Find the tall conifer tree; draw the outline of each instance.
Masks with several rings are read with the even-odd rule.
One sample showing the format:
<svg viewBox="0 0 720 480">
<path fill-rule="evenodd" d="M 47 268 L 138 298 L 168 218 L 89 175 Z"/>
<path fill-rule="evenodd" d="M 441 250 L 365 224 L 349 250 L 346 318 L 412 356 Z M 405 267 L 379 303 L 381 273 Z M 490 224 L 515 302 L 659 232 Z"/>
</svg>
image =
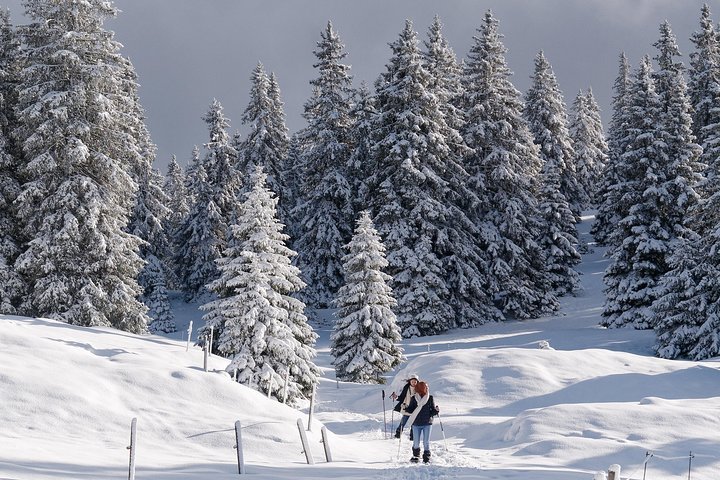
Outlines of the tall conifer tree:
<svg viewBox="0 0 720 480">
<path fill-rule="evenodd" d="M 345 276 L 345 284 L 339 290 L 336 304 L 339 308 L 331 340 L 331 351 L 337 377 L 343 380 L 365 383 L 385 383 L 383 375 L 391 370 L 404 360 L 402 349 L 396 344 L 402 339 L 392 309 L 396 304 L 389 282 L 392 278 L 382 271 L 389 265 L 384 254 L 385 249 L 368 213 L 362 212 L 351 241 L 346 247 L 349 253 L 343 257 Z"/>
<path fill-rule="evenodd" d="M 570 205 L 575 216 L 578 220 L 583 206 L 589 201 L 577 178 L 575 159 L 575 154 L 570 137 L 565 103 L 555 75 L 549 62 L 541 51 L 536 55 L 534 73 L 532 77 L 532 84 L 526 95 L 525 113 L 530 129 L 534 136 L 535 142 L 539 147 L 539 152 L 543 165 L 550 159 L 554 162 L 560 176 L 560 191 Z"/>
<path fill-rule="evenodd" d="M 490 257 L 490 292 L 500 297 L 504 314 L 518 318 L 530 318 L 554 311 L 558 308 L 557 299 L 549 283 L 544 251 L 537 241 L 541 230 L 540 216 L 535 194 L 541 163 L 532 135 L 522 114 L 524 105 L 520 94 L 510 80 L 511 73 L 504 58 L 506 50 L 502 43 L 497 20 L 488 11 L 472 46 L 466 62 L 463 80 L 465 91 L 463 101 L 466 119 L 463 135 L 467 145 L 475 151 L 467 158 L 465 167 L 470 176 L 470 183 L 481 199 L 475 218 Z"/>
<path fill-rule="evenodd" d="M 109 325 L 139 333 L 146 331 L 145 307 L 137 300 L 140 290 L 136 280 L 142 262 L 138 255 L 139 239 L 125 231 L 137 186 L 132 175 L 144 148 L 139 138 L 127 131 L 139 124 L 129 63 L 122 58 L 112 33 L 103 29 L 103 22 L 117 13 L 110 2 L 95 0 L 85 2 L 30 0 L 25 3 L 26 13 L 32 23 L 21 30 L 26 45 L 17 112 L 19 125 L 15 133 L 25 156 L 19 170 L 22 184 L 17 203 L 25 238 L 32 239 L 15 264 L 31 288 L 23 306 L 24 312 L 56 318 L 79 325 Z"/>
<path fill-rule="evenodd" d="M 276 216 L 277 199 L 266 186 L 264 174 L 259 166 L 250 179 L 251 188 L 239 209 L 236 222 L 231 226 L 229 242 L 218 262 L 220 277 L 207 286 L 220 298 L 200 307 L 208 312 L 204 317 L 208 327 L 213 326 L 219 334 L 217 342 L 219 352 L 232 359 L 227 371 L 237 371 L 237 381 L 271 394 L 280 400 L 285 394 L 291 402 L 310 393 L 319 376 L 319 371 L 312 361 L 315 354 L 314 346 L 317 336 L 308 325 L 302 302 L 292 296 L 305 285 L 299 277 L 299 270 L 291 264 L 291 257 L 296 254 L 285 245 L 289 237 L 282 233 L 282 226 Z M 284 382 L 287 374 L 289 379 L 286 392 Z"/>
<path fill-rule="evenodd" d="M 576 157 L 576 171 L 578 184 L 583 193 L 582 195 L 586 200 L 582 208 L 587 208 L 595 204 L 597 186 L 602 178 L 602 173 L 608 161 L 608 146 L 604 136 L 601 117 L 599 108 L 595 100 L 591 89 L 584 93 L 579 92 L 573 104 L 574 114 L 569 129 Z"/>
<path fill-rule="evenodd" d="M 342 63 L 346 53 L 337 33 L 329 21 L 314 52 L 317 60 L 318 77 L 310 82 L 314 89 L 314 95 L 305 105 L 304 115 L 308 123 L 303 136 L 303 147 L 301 156 L 302 180 L 298 203 L 293 214 L 298 219 L 297 236 L 295 247 L 298 253 L 297 264 L 301 270 L 308 286 L 301 294 L 310 307 L 328 308 L 342 282 L 342 246 L 350 240 L 352 229 L 352 209 L 351 188 L 346 176 L 347 166 L 351 152 L 350 139 L 351 119 L 350 115 L 351 85 L 350 67 Z"/>
<path fill-rule="evenodd" d="M 596 220 L 591 229 L 595 241 L 600 245 L 610 245 L 612 234 L 619 220 L 625 216 L 628 206 L 621 204 L 619 200 L 623 193 L 620 186 L 624 180 L 624 172 L 621 171 L 622 157 L 631 138 L 629 131 L 630 126 L 628 122 L 629 114 L 630 67 L 626 56 L 623 52 L 620 57 L 619 72 L 614 84 L 615 94 L 613 98 L 611 122 L 608 131 L 608 160 L 603 171 L 595 196 L 595 200 L 598 204 L 598 211 L 596 215 Z"/>
</svg>

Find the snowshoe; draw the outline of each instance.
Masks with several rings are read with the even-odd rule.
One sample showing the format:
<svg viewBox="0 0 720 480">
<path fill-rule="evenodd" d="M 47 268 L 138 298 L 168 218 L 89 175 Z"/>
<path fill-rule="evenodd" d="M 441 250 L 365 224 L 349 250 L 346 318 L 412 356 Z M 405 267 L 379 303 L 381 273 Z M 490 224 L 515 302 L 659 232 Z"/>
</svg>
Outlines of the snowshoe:
<svg viewBox="0 0 720 480">
<path fill-rule="evenodd" d="M 410 462 L 414 463 L 418 463 L 420 458 L 420 448 L 418 447 L 419 448 L 414 448 L 412 449 L 413 455 L 410 460 Z"/>
</svg>

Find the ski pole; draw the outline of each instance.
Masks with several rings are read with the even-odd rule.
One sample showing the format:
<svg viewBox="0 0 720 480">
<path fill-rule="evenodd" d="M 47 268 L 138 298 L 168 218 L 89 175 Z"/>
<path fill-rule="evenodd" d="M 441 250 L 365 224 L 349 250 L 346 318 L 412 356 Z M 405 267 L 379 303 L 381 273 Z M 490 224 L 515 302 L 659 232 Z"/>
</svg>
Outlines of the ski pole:
<svg viewBox="0 0 720 480">
<path fill-rule="evenodd" d="M 648 451 L 646 453 L 646 459 L 644 463 L 643 478 L 643 480 L 645 480 L 646 476 L 647 466 L 647 464 L 654 454 Z"/>
<path fill-rule="evenodd" d="M 399 427 L 397 428 L 400 428 L 400 436 L 398 439 L 398 463 L 400 460 L 400 445 L 402 442 L 402 433 L 403 429 Z"/>
<path fill-rule="evenodd" d="M 384 422 L 384 431 L 385 439 L 387 439 L 387 426 L 386 417 L 385 398 L 385 392 L 383 388 L 382 393 L 383 412 Z"/>
<path fill-rule="evenodd" d="M 394 430 L 394 409 L 392 409 L 391 412 L 391 437 Z"/>
<path fill-rule="evenodd" d="M 439 411 L 437 411 L 438 421 L 439 419 L 442 434 L 444 442 L 445 447 L 445 451 L 448 452 L 448 448 L 447 444 L 446 437 L 443 426 L 442 420 L 440 416 Z"/>
</svg>

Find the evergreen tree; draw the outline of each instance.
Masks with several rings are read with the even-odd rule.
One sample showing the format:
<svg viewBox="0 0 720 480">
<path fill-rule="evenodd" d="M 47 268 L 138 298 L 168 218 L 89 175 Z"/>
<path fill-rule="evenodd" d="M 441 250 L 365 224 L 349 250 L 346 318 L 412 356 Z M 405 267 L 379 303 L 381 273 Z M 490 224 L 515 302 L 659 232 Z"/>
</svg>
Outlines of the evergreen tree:
<svg viewBox="0 0 720 480">
<path fill-rule="evenodd" d="M 544 166 L 551 159 L 559 170 L 560 178 L 560 191 L 571 207 L 574 215 L 579 220 L 583 205 L 589 203 L 589 199 L 580 184 L 577 174 L 575 160 L 575 154 L 570 137 L 565 104 L 554 73 L 550 64 L 541 50 L 535 58 L 535 69 L 532 78 L 532 84 L 526 95 L 525 113 L 530 129 L 539 148 L 541 160 Z"/>
<path fill-rule="evenodd" d="M 14 29 L 10 24 L 8 10 L 0 10 L 0 313 L 11 314 L 17 313 L 16 309 L 25 291 L 25 286 L 21 277 L 14 267 L 14 263 L 21 250 L 20 232 L 17 228 L 18 222 L 13 204 L 20 192 L 19 180 L 17 174 L 17 165 L 18 152 L 13 147 L 10 135 L 15 122 L 14 110 L 17 98 L 17 86 L 19 74 L 18 54 L 20 46 Z"/>
<path fill-rule="evenodd" d="M 351 189 L 351 197 L 353 201 L 353 212 L 360 212 L 369 205 L 368 190 L 368 180 L 374 171 L 373 156 L 373 122 L 377 111 L 375 107 L 375 98 L 371 94 L 366 83 L 362 82 L 360 88 L 356 91 L 351 114 L 354 126 L 350 134 L 350 142 L 352 146 L 352 151 L 348 164 L 347 176 Z"/>
<path fill-rule="evenodd" d="M 596 215 L 596 220 L 591 229 L 591 233 L 598 244 L 605 246 L 610 245 L 610 238 L 619 220 L 624 217 L 629 206 L 620 204 L 619 200 L 623 193 L 620 187 L 624 179 L 624 173 L 620 171 L 622 156 L 630 139 L 628 119 L 629 109 L 630 68 L 626 57 L 623 52 L 620 56 L 619 72 L 614 84 L 613 111 L 608 131 L 608 160 L 603 171 L 595 196 L 595 200 L 598 204 L 598 211 Z"/>
<path fill-rule="evenodd" d="M 700 147 L 695 144 L 691 129 L 690 107 L 681 63 L 673 61 L 680 54 L 669 25 L 666 21 L 661 26 L 661 39 L 654 44 L 658 49 L 658 71 L 651 75 L 648 59 L 640 74 L 652 77 L 650 83 L 639 75 L 628 121 L 632 138 L 623 160 L 622 172 L 632 172 L 634 168 L 638 174 L 631 177 L 638 181 L 623 186 L 622 190 L 629 192 L 629 196 L 620 200 L 625 205 L 631 205 L 627 217 L 620 221 L 613 264 L 608 271 L 608 307 L 604 313 L 608 319 L 607 323 L 616 327 L 630 322 L 637 328 L 657 328 L 660 335 L 678 327 L 665 323 L 669 316 L 662 313 L 661 301 L 649 309 L 653 302 L 666 296 L 679 294 L 678 301 L 688 295 L 684 280 L 678 281 L 677 277 L 686 277 L 686 266 L 691 264 L 684 255 L 672 255 L 690 247 L 696 234 L 686 224 L 689 211 L 697 204 L 698 197 L 693 188 L 698 181 Z"/>
<path fill-rule="evenodd" d="M 316 88 L 313 97 L 306 103 L 304 115 L 309 124 L 304 131 L 302 158 L 302 181 L 299 200 L 292 215 L 298 219 L 298 228 L 295 248 L 298 252 L 297 264 L 303 273 L 308 286 L 301 294 L 308 305 L 315 308 L 328 308 L 342 282 L 342 246 L 351 239 L 352 221 L 351 189 L 346 176 L 347 166 L 351 151 L 350 144 L 350 130 L 352 126 L 350 115 L 351 81 L 349 66 L 341 63 L 346 55 L 344 47 L 329 21 L 314 52 L 318 60 L 314 65 L 320 75 L 310 83 Z"/>
<path fill-rule="evenodd" d="M 79 325 L 108 325 L 138 333 L 146 331 L 145 307 L 136 299 L 141 292 L 136 279 L 143 262 L 138 255 L 139 239 L 124 231 L 131 211 L 137 185 L 133 178 L 133 169 L 144 148 L 138 135 L 128 134 L 129 129 L 141 123 L 133 94 L 136 89 L 128 62 L 122 58 L 112 33 L 103 29 L 104 19 L 115 16 L 116 10 L 108 1 L 90 0 L 80 3 L 71 1 L 30 0 L 25 2 L 26 14 L 33 22 L 20 30 L 26 44 L 17 110 L 18 127 L 14 132 L 25 157 L 19 168 L 21 191 L 16 202 L 25 238 L 31 239 L 15 265 L 31 287 L 23 305 L 24 313 L 55 318 Z"/>
<path fill-rule="evenodd" d="M 253 171 L 256 166 L 262 166 L 268 177 L 268 187 L 279 196 L 279 216 L 282 221 L 287 220 L 288 214 L 283 207 L 285 203 L 282 199 L 287 196 L 285 183 L 284 168 L 287 155 L 289 142 L 287 129 L 285 125 L 283 108 L 278 85 L 274 75 L 271 82 L 264 69 L 262 64 L 258 63 L 251 76 L 252 85 L 250 95 L 250 102 L 246 108 L 242 120 L 244 124 L 249 125 L 249 132 L 245 140 L 241 142 L 238 148 L 241 159 L 239 169 L 245 175 Z"/>
<path fill-rule="evenodd" d="M 200 160 L 199 152 L 193 151 L 193 161 L 188 179 L 192 182 L 188 189 L 192 194 L 193 202 L 189 213 L 178 232 L 176 239 L 175 262 L 178 267 L 178 275 L 187 300 L 201 300 L 207 293 L 205 286 L 217 277 L 218 273 L 215 263 L 225 246 L 227 229 L 233 220 L 234 210 L 237 202 L 241 181 L 236 169 L 237 151 L 230 145 L 227 130 L 229 124 L 222 111 L 222 106 L 217 100 L 213 100 L 208 112 L 203 118 L 208 125 L 210 141 L 205 144 L 206 154 Z"/>
<path fill-rule="evenodd" d="M 490 254 L 490 291 L 501 298 L 505 314 L 519 318 L 534 317 L 557 310 L 558 303 L 549 282 L 543 249 L 537 242 L 541 229 L 537 200 L 534 193 L 541 163 L 532 135 L 522 114 L 523 106 L 521 96 L 510 80 L 511 75 L 504 57 L 506 50 L 501 41 L 497 20 L 488 11 L 471 48 L 464 72 L 465 95 L 463 100 L 467 122 L 463 134 L 468 146 L 474 149 L 474 154 L 467 158 L 465 167 L 469 174 L 471 185 L 482 196 L 476 217 L 487 250 Z"/>
<path fill-rule="evenodd" d="M 252 186 L 239 209 L 236 222 L 230 228 L 231 235 L 227 246 L 218 262 L 220 277 L 207 286 L 220 298 L 204 305 L 206 325 L 220 332 L 218 338 L 218 351 L 232 359 L 227 371 L 237 371 L 237 381 L 271 394 L 280 399 L 285 395 L 292 401 L 310 393 L 319 376 L 319 370 L 311 361 L 315 355 L 314 344 L 317 336 L 308 325 L 304 312 L 304 304 L 291 296 L 304 286 L 297 268 L 291 265 L 291 257 L 296 254 L 284 245 L 289 237 L 282 233 L 282 226 L 276 218 L 277 199 L 266 186 L 264 175 L 259 167 L 251 179 Z M 284 377 L 289 374 L 288 390 L 284 391 Z"/>
<path fill-rule="evenodd" d="M 425 41 L 424 64 L 430 76 L 429 90 L 435 94 L 440 104 L 440 108 L 445 118 L 445 122 L 452 128 L 458 130 L 462 128 L 464 115 L 460 106 L 462 91 L 462 71 L 458 63 L 454 52 L 442 34 L 442 23 L 436 14 L 428 32 L 428 40 Z M 467 149 L 464 143 L 460 143 L 460 150 L 457 154 L 464 155 Z"/>
<path fill-rule="evenodd" d="M 219 245 L 224 246 L 225 231 L 232 221 L 243 180 L 243 172 L 238 171 L 238 152 L 230 143 L 230 138 L 227 132 L 229 125 L 229 120 L 224 116 L 222 104 L 214 98 L 209 109 L 203 119 L 207 124 L 209 132 L 209 142 L 205 144 L 206 154 L 202 160 L 210 187 L 212 200 L 219 210 L 221 224 L 217 226 Z"/>
<path fill-rule="evenodd" d="M 336 303 L 339 309 L 331 340 L 331 350 L 337 378 L 347 381 L 363 383 L 386 383 L 382 375 L 393 369 L 404 360 L 402 350 L 397 344 L 402 338 L 392 309 L 396 304 L 389 282 L 392 278 L 382 271 L 388 264 L 384 254 L 385 249 L 368 213 L 362 212 L 352 239 L 346 247 L 349 253 L 343 257 L 345 276 L 345 285 L 339 289 Z"/>
<path fill-rule="evenodd" d="M 292 194 L 288 185 L 290 181 L 286 169 L 290 143 L 289 129 L 286 125 L 286 118 L 280 89 L 275 73 L 271 71 L 268 82 L 268 94 L 272 103 L 269 118 L 269 125 L 275 148 L 278 157 L 276 165 L 278 180 L 277 190 L 273 190 L 279 196 L 278 211 L 278 216 L 281 222 L 287 225 L 290 221 L 290 213 L 293 206 L 291 198 L 289 198 Z M 274 185 L 269 184 L 272 190 Z"/>
<path fill-rule="evenodd" d="M 301 158 L 302 150 L 302 132 L 291 135 L 287 156 L 284 163 L 283 176 L 285 179 L 286 195 L 283 201 L 283 209 L 286 213 L 286 232 L 290 237 L 292 245 L 297 237 L 300 228 L 298 219 L 292 214 L 299 203 L 300 193 L 300 185 L 302 174 L 302 162 Z"/>
<path fill-rule="evenodd" d="M 690 61 L 688 93 L 690 103 L 693 108 L 692 114 L 693 132 L 699 144 L 705 145 L 706 137 L 717 129 L 717 110 L 720 97 L 720 41 L 712 21 L 710 7 L 706 4 L 702 7 L 700 23 L 700 29 L 692 34 L 691 39 L 696 51 L 690 54 Z"/>
<path fill-rule="evenodd" d="M 190 204 L 189 194 L 187 188 L 187 178 L 183 169 L 178 163 L 174 154 L 169 163 L 163 187 L 163 191 L 167 197 L 167 206 L 169 210 L 169 215 L 166 221 L 167 226 L 166 230 L 171 238 L 175 235 L 183 220 L 189 214 Z"/>
<path fill-rule="evenodd" d="M 703 151 L 699 162 L 704 165 L 704 176 L 697 186 L 700 198 L 696 204 L 690 204 L 684 225 L 695 231 L 689 233 L 686 227 L 682 240 L 671 259 L 672 270 L 663 277 L 662 295 L 653 306 L 657 321 L 655 328 L 657 334 L 656 353 L 663 358 L 689 357 L 695 359 L 704 359 L 718 354 L 718 310 L 715 305 L 720 299 L 720 290 L 717 279 L 720 266 L 715 258 L 718 246 L 717 228 L 720 223 L 720 187 L 717 182 L 720 165 L 718 158 L 718 129 L 720 122 L 718 71 L 718 43 L 712 23 L 707 5 L 702 10 L 700 30 L 691 37 L 697 51 L 691 55 L 690 86 L 688 92 L 689 100 L 693 106 L 692 113 L 694 120 L 693 129 L 702 143 Z M 687 142 L 687 120 L 676 131 L 684 132 Z"/>
<path fill-rule="evenodd" d="M 215 204 L 212 198 L 212 189 L 205 172 L 205 166 L 201 163 L 194 171 L 193 179 L 195 183 L 190 187 L 194 194 L 194 200 L 188 215 L 178 231 L 175 240 L 175 263 L 182 288 L 185 293 L 185 299 L 189 301 L 203 297 L 206 293 L 205 285 L 218 275 L 215 260 L 219 258 L 222 250 L 220 239 L 224 237 L 223 229 L 224 225 L 219 208 Z"/>
<path fill-rule="evenodd" d="M 599 108 L 590 89 L 585 93 L 579 92 L 573 104 L 574 114 L 570 129 L 570 133 L 576 157 L 576 173 L 579 186 L 586 201 L 581 207 L 587 208 L 595 203 L 597 185 L 601 180 L 603 171 L 608 161 L 608 146 L 604 135 Z"/>
<path fill-rule="evenodd" d="M 458 132 L 446 123 L 437 97 L 431 90 L 431 78 L 423 63 L 417 37 L 409 20 L 397 41 L 391 44 L 393 54 L 385 72 L 376 83 L 378 113 L 374 128 L 375 150 L 374 173 L 369 182 L 369 196 L 377 227 L 385 239 L 388 254 L 389 270 L 398 299 L 398 323 L 404 336 L 436 334 L 457 326 L 477 325 L 501 317 L 488 296 L 486 262 L 483 250 L 477 241 L 480 232 L 459 206 L 463 200 L 472 205 L 478 204 L 477 197 L 467 184 L 467 175 L 455 153 L 462 140 Z"/>
<path fill-rule="evenodd" d="M 543 228 L 540 244 L 546 253 L 547 269 L 551 286 L 558 296 L 575 292 L 579 287 L 579 276 L 573 267 L 580 263 L 581 258 L 576 248 L 577 242 L 577 232 L 575 226 L 575 218 L 571 209 L 560 188 L 561 176 L 556 160 L 552 157 L 548 157 L 541 173 L 541 186 L 539 208 L 543 221 Z"/>
<path fill-rule="evenodd" d="M 667 271 L 666 258 L 669 252 L 667 241 L 670 232 L 665 232 L 657 221 L 659 216 L 657 194 L 650 189 L 659 187 L 659 181 L 653 173 L 661 171 L 657 125 L 661 107 L 653 79 L 650 59 L 646 56 L 642 61 L 628 91 L 627 116 L 628 140 L 626 150 L 620 158 L 618 170 L 622 171 L 624 181 L 616 185 L 617 192 L 624 192 L 618 200 L 624 205 L 631 205 L 626 216 L 619 221 L 614 234 L 613 244 L 618 246 L 612 250 L 611 262 L 604 275 L 606 301 L 601 324 L 610 327 L 632 325 L 636 328 L 650 328 L 647 311 L 654 300 L 659 278 Z M 643 194 L 647 191 L 652 194 L 652 198 L 643 199 Z"/>
<path fill-rule="evenodd" d="M 169 257 L 170 253 L 169 237 L 166 230 L 167 220 L 170 215 L 170 211 L 168 207 L 169 198 L 162 189 L 163 179 L 159 172 L 148 165 L 144 172 L 139 172 L 139 188 L 134 210 L 128 230 L 134 235 L 144 241 L 140 248 L 140 254 L 146 264 L 138 277 L 138 282 L 143 289 L 141 299 L 148 308 L 148 314 L 151 320 L 149 329 L 154 332 L 175 332 L 174 315 L 171 310 L 167 293 L 167 283 L 165 270 L 162 266 L 161 259 Z"/>
</svg>

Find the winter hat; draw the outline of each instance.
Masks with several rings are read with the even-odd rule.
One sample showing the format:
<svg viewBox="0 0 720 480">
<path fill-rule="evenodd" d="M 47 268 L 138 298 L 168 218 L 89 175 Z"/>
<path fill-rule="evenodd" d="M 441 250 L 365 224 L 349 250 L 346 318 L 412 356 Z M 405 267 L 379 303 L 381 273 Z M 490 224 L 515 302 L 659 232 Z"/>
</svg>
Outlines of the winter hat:
<svg viewBox="0 0 720 480">
<path fill-rule="evenodd" d="M 428 385 L 426 382 L 420 382 L 416 385 L 415 390 L 415 392 L 421 396 L 421 397 L 427 395 L 429 390 Z"/>
<path fill-rule="evenodd" d="M 419 376 L 416 374 L 412 374 L 405 380 L 408 382 L 413 379 L 419 381 Z"/>
</svg>

